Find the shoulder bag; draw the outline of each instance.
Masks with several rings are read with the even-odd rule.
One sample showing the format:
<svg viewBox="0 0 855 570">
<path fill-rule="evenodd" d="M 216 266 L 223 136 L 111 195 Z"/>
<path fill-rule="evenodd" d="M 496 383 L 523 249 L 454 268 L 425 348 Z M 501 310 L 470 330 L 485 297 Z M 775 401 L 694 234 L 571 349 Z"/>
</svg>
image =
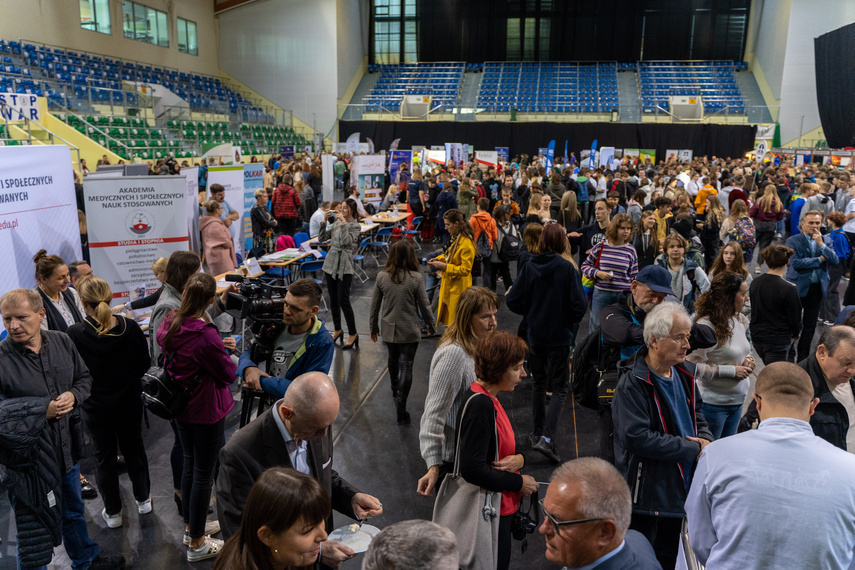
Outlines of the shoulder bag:
<svg viewBox="0 0 855 570">
<path fill-rule="evenodd" d="M 472 399 L 483 395 L 476 393 L 469 397 L 464 406 L 458 430 L 453 471 L 445 477 L 438 491 L 433 513 L 432 521 L 451 530 L 457 538 L 459 553 L 459 564 L 461 569 L 470 570 L 494 570 L 497 566 L 501 493 L 487 490 L 465 481 L 460 472 L 460 435 L 463 418 Z M 496 430 L 496 456 L 494 460 L 498 461 L 498 436 Z"/>
<path fill-rule="evenodd" d="M 142 389 L 141 397 L 144 408 L 157 416 L 171 421 L 185 408 L 188 402 L 205 377 L 201 374 L 197 375 L 186 388 L 177 383 L 168 371 L 168 367 L 174 356 L 175 350 L 166 356 L 162 366 L 153 366 L 148 369 L 141 379 Z"/>
</svg>

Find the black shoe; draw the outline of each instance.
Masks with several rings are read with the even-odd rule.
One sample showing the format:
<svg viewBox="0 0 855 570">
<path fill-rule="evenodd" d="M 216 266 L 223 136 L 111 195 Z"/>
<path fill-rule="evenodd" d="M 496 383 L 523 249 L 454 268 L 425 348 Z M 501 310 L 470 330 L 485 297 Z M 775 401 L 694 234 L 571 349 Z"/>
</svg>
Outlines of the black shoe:
<svg viewBox="0 0 855 570">
<path fill-rule="evenodd" d="M 541 437 L 537 442 L 533 444 L 532 449 L 541 453 L 542 453 L 555 463 L 561 463 L 560 457 L 557 452 L 554 441 L 548 443 L 544 437 Z"/>
<path fill-rule="evenodd" d="M 400 425 L 409 424 L 411 419 L 409 413 L 406 409 L 406 402 L 398 398 L 395 399 L 396 406 L 397 424 Z"/>
<path fill-rule="evenodd" d="M 89 564 L 89 570 L 121 570 L 125 568 L 125 560 L 123 556 L 111 557 L 100 554 Z"/>
<path fill-rule="evenodd" d="M 118 473 L 122 473 L 127 472 L 127 467 L 126 462 L 123 456 L 119 455 L 118 457 L 117 455 L 117 469 Z"/>
<path fill-rule="evenodd" d="M 81 494 L 82 498 L 87 499 L 92 499 L 97 498 L 98 494 L 97 490 L 92 486 L 86 478 L 81 475 L 80 477 L 81 489 Z"/>
</svg>

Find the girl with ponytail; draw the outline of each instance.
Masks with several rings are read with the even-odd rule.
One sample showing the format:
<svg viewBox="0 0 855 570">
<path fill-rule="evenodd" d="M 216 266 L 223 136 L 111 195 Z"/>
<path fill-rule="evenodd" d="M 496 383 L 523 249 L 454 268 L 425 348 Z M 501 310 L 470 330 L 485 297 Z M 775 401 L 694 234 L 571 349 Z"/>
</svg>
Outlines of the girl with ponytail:
<svg viewBox="0 0 855 570">
<path fill-rule="evenodd" d="M 149 366 L 147 341 L 137 323 L 120 315 L 112 315 L 109 304 L 112 299 L 111 289 L 105 281 L 92 275 L 79 281 L 76 288 L 86 316 L 81 322 L 71 325 L 67 332 L 87 366 L 92 377 L 91 395 L 80 405 L 82 417 L 91 435 L 95 450 L 96 466 L 96 484 L 102 496 L 104 505 L 102 516 L 110 528 L 122 527 L 122 508 L 117 461 L 117 454 L 124 455 L 139 514 L 151 513 L 150 484 L 148 462 L 141 434 L 143 409 L 140 397 L 141 391 L 140 379 Z"/>
<path fill-rule="evenodd" d="M 166 358 L 165 365 L 175 382 L 192 392 L 186 407 L 174 418 L 183 451 L 183 470 L 181 482 L 181 510 L 184 520 L 184 544 L 188 544 L 187 559 L 191 562 L 216 557 L 224 541 L 206 536 L 206 521 L 218 453 L 224 439 L 224 420 L 234 406 L 234 401 L 228 386 L 236 379 L 236 365 L 231 359 L 215 326 L 210 321 L 205 311 L 216 299 L 216 282 L 210 274 L 196 273 L 187 278 L 179 308 L 166 316 L 157 331 L 157 342 Z"/>
</svg>

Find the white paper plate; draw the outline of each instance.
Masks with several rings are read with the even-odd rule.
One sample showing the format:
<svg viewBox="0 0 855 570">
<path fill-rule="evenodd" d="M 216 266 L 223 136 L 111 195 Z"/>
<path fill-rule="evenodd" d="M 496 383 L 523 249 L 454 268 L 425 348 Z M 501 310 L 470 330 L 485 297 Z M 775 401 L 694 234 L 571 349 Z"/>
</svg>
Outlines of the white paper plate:
<svg viewBox="0 0 855 570">
<path fill-rule="evenodd" d="M 350 531 L 350 525 L 341 527 L 333 531 L 329 536 L 329 540 L 334 540 L 338 541 L 352 549 L 357 553 L 363 553 L 367 550 L 374 536 L 380 533 L 380 529 L 374 526 L 367 524 L 363 524 L 361 528 L 356 532 Z"/>
</svg>

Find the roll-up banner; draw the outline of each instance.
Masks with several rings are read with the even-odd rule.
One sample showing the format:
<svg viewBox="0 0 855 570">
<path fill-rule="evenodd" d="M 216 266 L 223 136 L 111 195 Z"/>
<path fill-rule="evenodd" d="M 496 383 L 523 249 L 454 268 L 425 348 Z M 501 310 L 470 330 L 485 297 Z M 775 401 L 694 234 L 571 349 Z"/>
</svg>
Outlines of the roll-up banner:
<svg viewBox="0 0 855 570">
<path fill-rule="evenodd" d="M 38 250 L 44 249 L 63 258 L 68 263 L 83 259 L 70 151 L 67 146 L 40 145 L 36 146 L 0 146 L 0 248 L 5 262 L 0 277 L 0 295 L 14 288 L 35 288 L 33 257 Z"/>
<path fill-rule="evenodd" d="M 498 155 L 497 151 L 493 150 L 494 151 L 475 151 L 475 159 L 478 164 L 485 166 L 489 166 L 498 167 Z"/>
<path fill-rule="evenodd" d="M 86 204 L 91 265 L 94 273 L 110 285 L 114 298 L 128 298 L 144 287 L 147 295 L 160 287 L 151 270 L 151 266 L 158 257 L 168 257 L 175 251 L 188 249 L 187 206 L 187 184 L 184 177 L 177 176 L 148 176 L 144 177 L 100 177 L 84 180 L 84 195 Z"/>
<path fill-rule="evenodd" d="M 353 158 L 352 175 L 351 181 L 355 177 L 357 182 L 361 197 L 365 201 L 378 207 L 385 193 L 385 155 L 358 155 Z"/>
<path fill-rule="evenodd" d="M 253 246 L 251 218 L 251 208 L 257 203 L 254 194 L 257 189 L 263 188 L 264 163 L 252 163 L 244 165 L 244 180 L 243 213 L 244 251 L 249 252 Z"/>
<path fill-rule="evenodd" d="M 411 165 L 412 159 L 412 151 L 408 150 L 391 150 L 389 154 L 389 166 L 390 178 L 393 184 L 394 183 L 399 169 L 402 163 L 407 163 L 411 173 L 412 171 Z"/>
<path fill-rule="evenodd" d="M 509 147 L 495 147 L 499 159 L 500 159 L 504 162 L 509 162 Z"/>
<path fill-rule="evenodd" d="M 208 186 L 209 194 L 206 199 L 210 200 L 210 189 L 213 184 L 221 184 L 225 189 L 225 201 L 228 205 L 230 210 L 235 210 L 240 214 L 240 218 L 232 223 L 228 228 L 233 237 L 236 253 L 242 256 L 244 255 L 243 238 L 244 197 L 245 193 L 244 182 L 244 165 L 234 165 L 230 166 L 212 166 L 208 168 Z"/>
<path fill-rule="evenodd" d="M 189 249 L 201 257 L 202 256 L 199 223 L 199 196 L 198 173 L 199 167 L 190 167 L 181 169 L 181 174 L 185 176 L 185 190 L 186 212 L 187 225 L 189 240 Z"/>
<path fill-rule="evenodd" d="M 322 200 L 332 201 L 335 187 L 335 183 L 334 164 L 336 159 L 334 155 L 330 154 L 324 154 L 321 156 L 322 164 Z"/>
</svg>

